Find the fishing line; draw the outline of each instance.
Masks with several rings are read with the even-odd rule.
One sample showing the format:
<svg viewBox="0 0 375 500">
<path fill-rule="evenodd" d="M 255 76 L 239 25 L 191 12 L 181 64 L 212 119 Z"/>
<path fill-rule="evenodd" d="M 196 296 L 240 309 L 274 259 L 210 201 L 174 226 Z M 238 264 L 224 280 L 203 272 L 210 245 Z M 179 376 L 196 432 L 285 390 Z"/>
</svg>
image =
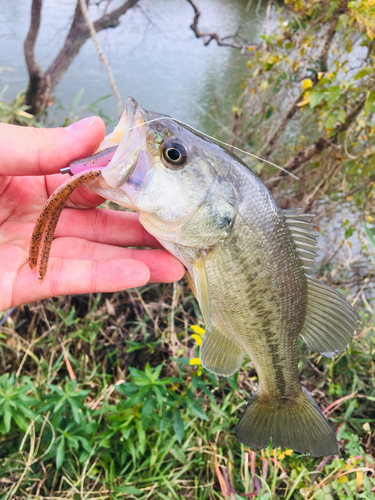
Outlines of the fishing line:
<svg viewBox="0 0 375 500">
<path fill-rule="evenodd" d="M 287 170 L 268 160 L 262 158 L 256 155 L 224 142 L 199 130 L 184 122 L 178 119 L 167 116 L 163 116 L 165 117 L 161 117 L 149 120 L 129 128 L 124 131 L 124 133 L 131 130 L 150 123 L 166 119 L 170 119 L 180 124 L 188 127 L 194 131 L 199 133 L 212 140 L 228 147 L 236 150 L 246 155 L 248 155 L 273 166 L 291 176 L 297 180 L 300 180 L 297 176 Z"/>
</svg>

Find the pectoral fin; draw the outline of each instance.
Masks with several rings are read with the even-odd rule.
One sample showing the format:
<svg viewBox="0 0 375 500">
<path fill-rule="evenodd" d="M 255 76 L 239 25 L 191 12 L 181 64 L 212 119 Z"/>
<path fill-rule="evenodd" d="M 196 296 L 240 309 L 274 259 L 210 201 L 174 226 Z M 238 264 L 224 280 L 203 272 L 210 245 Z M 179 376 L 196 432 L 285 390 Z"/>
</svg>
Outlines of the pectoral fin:
<svg viewBox="0 0 375 500">
<path fill-rule="evenodd" d="M 242 351 L 233 340 L 229 339 L 216 325 L 213 325 L 212 330 L 205 333 L 200 350 L 200 359 L 204 367 L 208 370 L 218 375 L 227 377 L 232 375 L 238 371 L 241 366 L 243 358 L 243 353 Z"/>
<path fill-rule="evenodd" d="M 321 354 L 327 357 L 331 357 L 340 353 L 347 347 L 355 331 L 356 327 L 357 319 L 352 307 L 341 293 L 325 285 L 317 279 L 307 276 L 308 290 L 307 309 L 306 316 L 301 335 L 306 344 L 316 350 Z"/>
<path fill-rule="evenodd" d="M 194 286 L 193 291 L 197 299 L 208 331 L 211 330 L 211 308 L 209 286 L 208 279 L 204 262 L 204 258 L 202 255 L 199 259 L 194 262 L 193 267 L 193 278 Z"/>
</svg>

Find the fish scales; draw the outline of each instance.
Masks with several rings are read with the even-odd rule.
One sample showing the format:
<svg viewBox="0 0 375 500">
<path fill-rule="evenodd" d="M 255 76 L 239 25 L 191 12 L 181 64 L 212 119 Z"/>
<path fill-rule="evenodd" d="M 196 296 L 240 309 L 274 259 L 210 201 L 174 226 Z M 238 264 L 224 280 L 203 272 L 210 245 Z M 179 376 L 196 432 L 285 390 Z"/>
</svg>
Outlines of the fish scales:
<svg viewBox="0 0 375 500">
<path fill-rule="evenodd" d="M 263 183 L 232 153 L 193 129 L 164 115 L 143 110 L 133 98 L 128 98 L 125 111 L 113 133 L 106 137 L 101 146 L 99 155 L 74 162 L 70 171 L 77 175 L 64 185 L 66 192 L 82 181 L 85 169 L 103 167 L 101 175 L 85 183 L 88 188 L 108 199 L 139 213 L 141 225 L 185 265 L 188 281 L 199 304 L 207 327 L 200 350 L 201 363 L 209 370 L 219 375 L 230 376 L 241 367 L 244 352 L 251 358 L 258 375 L 258 390 L 251 398 L 241 417 L 236 429 L 237 440 L 254 449 L 265 448 L 271 440 L 274 447 L 286 447 L 316 456 L 338 454 L 338 446 L 334 432 L 314 401 L 300 383 L 298 372 L 297 341 L 299 335 L 312 349 L 329 358 L 343 351 L 356 330 L 356 316 L 345 297 L 309 275 L 316 253 L 316 238 L 310 215 L 300 213 L 299 209 L 281 210 Z M 30 266 L 35 267 L 42 233 L 53 227 L 59 214 L 54 215 L 58 195 L 54 194 L 44 208 L 41 221 L 36 228 L 30 254 Z M 49 252 L 42 249 L 42 265 L 46 268 Z M 53 234 L 50 230 L 47 235 L 47 249 Z"/>
<path fill-rule="evenodd" d="M 231 236 L 214 250 L 212 258 L 207 257 L 206 266 L 210 288 L 213 321 L 234 341 L 238 343 L 251 358 L 259 375 L 260 393 L 265 386 L 265 392 L 275 398 L 301 393 L 297 364 L 296 340 L 303 324 L 306 305 L 306 281 L 295 246 L 280 210 L 273 206 L 269 209 L 270 198 L 247 184 L 241 191 L 252 196 L 244 196 L 237 214 Z M 275 240 L 275 233 L 280 233 L 281 237 Z M 260 209 L 255 212 L 252 208 L 254 205 Z M 249 198 L 252 202 L 249 208 L 249 202 Z M 257 194 L 260 199 L 255 199 Z"/>
</svg>

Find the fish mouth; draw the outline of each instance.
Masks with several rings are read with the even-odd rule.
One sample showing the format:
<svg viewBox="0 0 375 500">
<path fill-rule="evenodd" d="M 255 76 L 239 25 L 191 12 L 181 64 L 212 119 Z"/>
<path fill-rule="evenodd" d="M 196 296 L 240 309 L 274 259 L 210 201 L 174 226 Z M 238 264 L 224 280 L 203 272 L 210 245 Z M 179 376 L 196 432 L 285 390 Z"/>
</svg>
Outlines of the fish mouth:
<svg viewBox="0 0 375 500">
<path fill-rule="evenodd" d="M 141 150 L 145 151 L 145 141 L 146 137 L 145 120 L 146 111 L 138 105 L 138 104 L 133 98 L 129 97 L 126 102 L 125 110 L 115 130 L 107 137 L 107 141 L 116 142 L 121 136 L 121 139 L 115 152 L 107 167 L 103 169 L 102 175 L 109 187 L 114 188 L 122 187 L 129 180 L 134 185 L 140 187 L 140 174 L 132 179 L 132 174 L 134 173 L 139 162 Z M 142 160 L 141 164 L 145 163 Z M 139 169 L 144 171 L 144 168 Z"/>
<path fill-rule="evenodd" d="M 146 132 L 145 121 L 151 118 L 166 116 L 156 113 L 151 113 L 143 109 L 133 98 L 129 97 L 126 102 L 125 110 L 113 132 L 106 136 L 102 142 L 97 153 L 92 157 L 74 161 L 66 168 L 62 169 L 62 173 L 69 173 L 73 175 L 89 170 L 101 169 L 101 175 L 94 182 L 88 182 L 87 187 L 109 200 L 135 210 L 134 203 L 143 181 L 152 168 L 152 162 L 146 146 Z"/>
</svg>

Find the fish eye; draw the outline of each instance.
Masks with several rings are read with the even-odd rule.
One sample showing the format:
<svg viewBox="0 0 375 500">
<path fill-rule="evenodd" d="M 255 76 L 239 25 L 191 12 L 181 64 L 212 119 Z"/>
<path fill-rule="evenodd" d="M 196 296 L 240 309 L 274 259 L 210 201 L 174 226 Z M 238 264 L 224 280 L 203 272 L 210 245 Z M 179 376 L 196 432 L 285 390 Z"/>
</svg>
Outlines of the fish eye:
<svg viewBox="0 0 375 500">
<path fill-rule="evenodd" d="M 187 158 L 187 149 L 184 145 L 174 140 L 173 141 L 169 141 L 164 145 L 163 150 L 163 154 L 164 160 L 170 165 L 165 165 L 171 168 L 175 167 L 180 168 L 186 162 Z"/>
</svg>

